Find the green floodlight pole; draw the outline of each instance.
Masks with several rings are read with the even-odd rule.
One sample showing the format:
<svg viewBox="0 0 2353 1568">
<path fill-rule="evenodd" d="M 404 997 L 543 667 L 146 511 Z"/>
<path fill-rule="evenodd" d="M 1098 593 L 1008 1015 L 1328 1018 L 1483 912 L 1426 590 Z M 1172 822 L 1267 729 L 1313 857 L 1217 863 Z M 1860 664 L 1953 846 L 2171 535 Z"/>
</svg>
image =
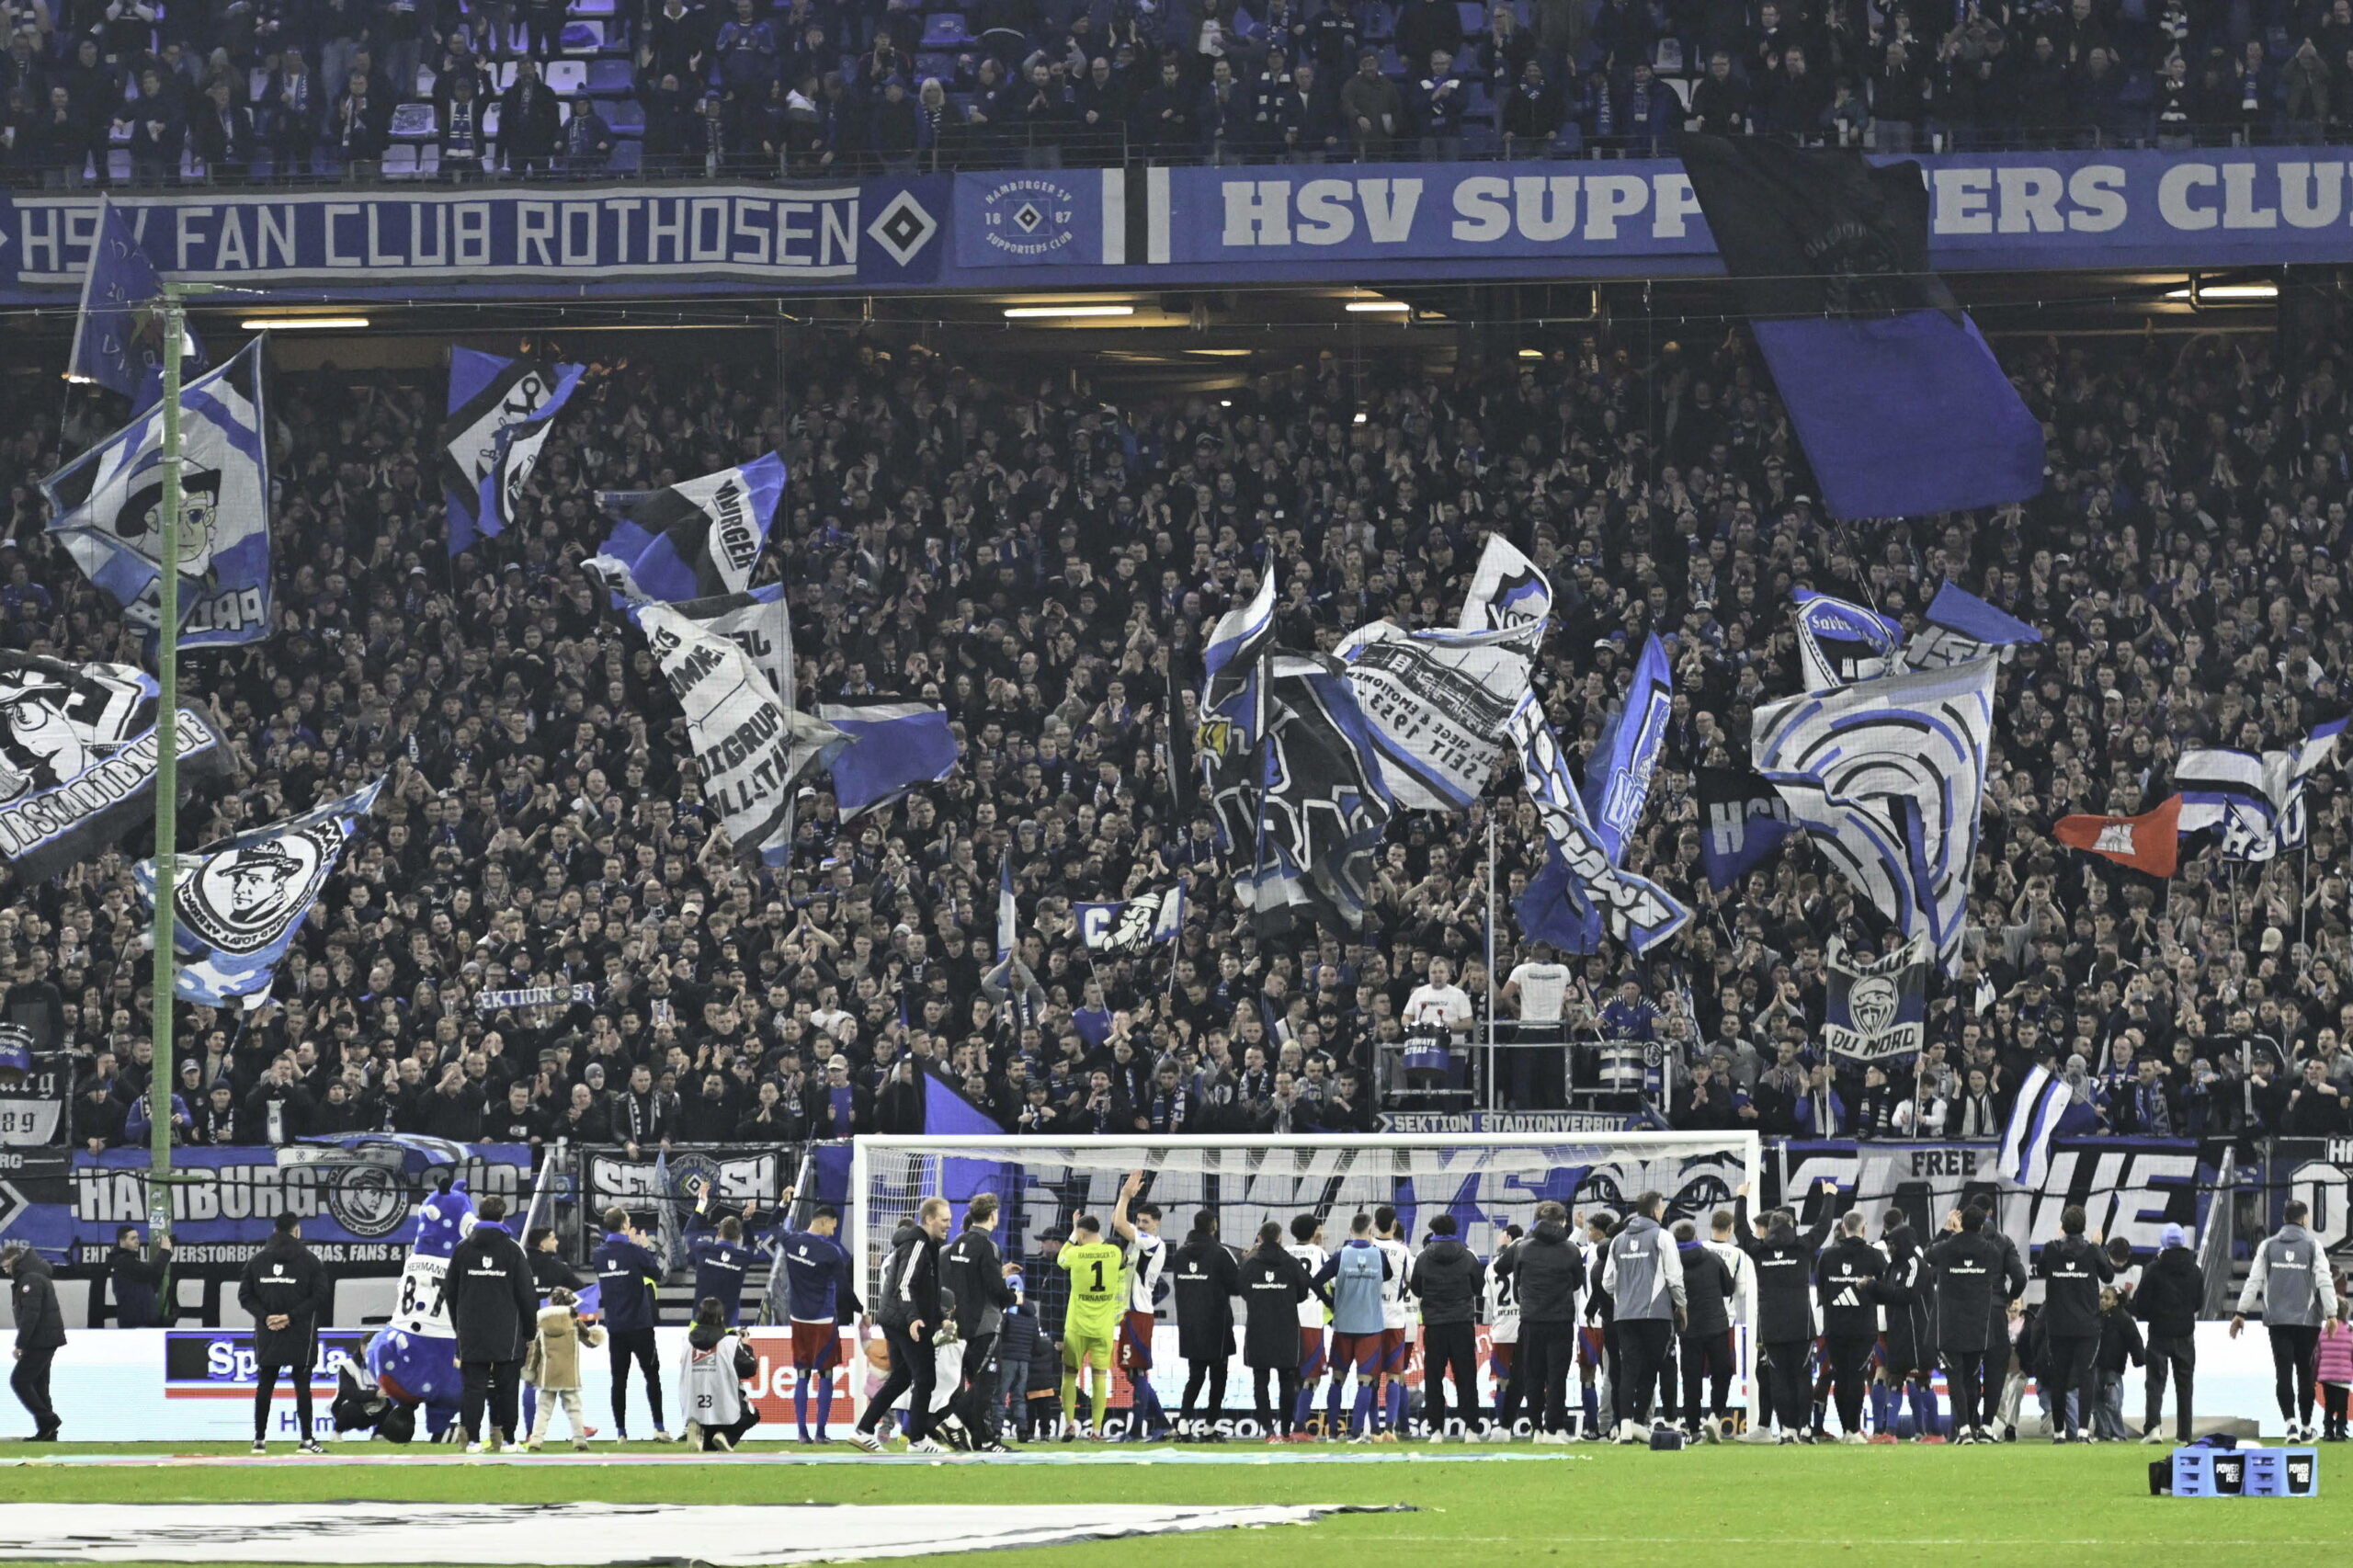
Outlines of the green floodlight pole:
<svg viewBox="0 0 2353 1568">
<path fill-rule="evenodd" d="M 156 876 L 153 923 L 149 1209 L 152 1238 L 159 1246 L 168 1243 L 171 1223 L 172 1142 L 171 1096 L 176 1077 L 173 1029 L 176 963 L 175 947 L 176 767 L 177 728 L 178 533 L 183 501 L 181 407 L 183 351 L 186 338 L 186 296 L 208 290 L 204 285 L 162 284 L 163 364 L 161 392 L 163 484 L 159 531 L 157 665 L 159 691 L 154 822 Z"/>
</svg>

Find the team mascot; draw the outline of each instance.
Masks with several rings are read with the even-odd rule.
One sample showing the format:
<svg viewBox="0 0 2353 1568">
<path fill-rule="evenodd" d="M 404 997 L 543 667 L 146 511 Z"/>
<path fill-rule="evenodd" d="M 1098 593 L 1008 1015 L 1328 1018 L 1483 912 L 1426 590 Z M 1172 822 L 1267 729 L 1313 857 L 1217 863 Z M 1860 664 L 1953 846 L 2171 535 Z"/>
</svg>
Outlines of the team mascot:
<svg viewBox="0 0 2353 1568">
<path fill-rule="evenodd" d="M 402 1276 L 396 1308 L 391 1321 L 369 1340 L 365 1358 L 374 1388 L 369 1389 L 347 1369 L 335 1409 L 340 1431 L 369 1426 L 391 1441 L 406 1442 L 414 1436 L 417 1413 L 421 1408 L 429 1437 L 438 1442 L 455 1430 L 461 1389 L 453 1332 L 447 1312 L 445 1291 L 449 1257 L 475 1221 L 474 1205 L 464 1182 L 446 1168 L 435 1176 L 435 1192 L 419 1206 L 415 1240 Z"/>
</svg>

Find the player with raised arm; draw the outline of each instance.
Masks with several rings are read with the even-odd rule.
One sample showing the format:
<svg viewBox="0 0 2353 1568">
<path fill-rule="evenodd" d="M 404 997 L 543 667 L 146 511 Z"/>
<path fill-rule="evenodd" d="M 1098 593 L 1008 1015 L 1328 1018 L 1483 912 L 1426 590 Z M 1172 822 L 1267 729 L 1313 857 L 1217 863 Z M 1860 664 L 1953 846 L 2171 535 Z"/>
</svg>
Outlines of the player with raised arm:
<svg viewBox="0 0 2353 1568">
<path fill-rule="evenodd" d="M 854 1290 L 850 1256 L 835 1239 L 839 1212 L 829 1204 L 817 1207 L 806 1232 L 791 1230 L 789 1216 L 795 1190 L 788 1185 L 779 1196 L 779 1209 L 783 1215 L 771 1233 L 776 1269 L 783 1275 L 785 1304 L 790 1330 L 792 1364 L 795 1369 L 794 1411 L 801 1443 L 826 1443 L 834 1392 L 833 1370 L 840 1362 L 839 1324 L 855 1317 L 862 1338 L 869 1323 Z M 809 1407 L 812 1382 L 816 1387 L 817 1415 L 813 1434 Z"/>
<path fill-rule="evenodd" d="M 1382 1326 L 1379 1367 L 1381 1387 L 1379 1398 L 1383 1418 L 1376 1423 L 1373 1441 L 1396 1442 L 1404 1431 L 1407 1418 L 1407 1393 L 1405 1378 L 1415 1349 L 1414 1325 L 1419 1312 L 1410 1293 L 1409 1283 L 1415 1255 L 1393 1207 L 1382 1204 L 1373 1210 L 1375 1245 L 1381 1251 L 1389 1267 L 1382 1287 Z"/>
<path fill-rule="evenodd" d="M 1065 1415 L 1065 1435 L 1104 1439 L 1113 1349 L 1129 1301 L 1126 1267 L 1137 1233 L 1129 1216 L 1130 1206 L 1143 1183 L 1143 1174 L 1137 1170 L 1125 1180 L 1112 1217 L 1114 1242 L 1104 1240 L 1100 1222 L 1089 1214 L 1074 1218 L 1071 1241 L 1061 1247 L 1056 1261 L 1069 1277 L 1070 1291 L 1063 1334 L 1063 1369 L 1061 1392 Z M 1076 1400 L 1082 1370 L 1091 1370 L 1092 1403 L 1087 1422 L 1080 1423 Z"/>
<path fill-rule="evenodd" d="M 1486 1428 L 1485 1436 L 1492 1440 L 1506 1440 L 1519 1407 L 1515 1359 L 1520 1327 L 1520 1313 L 1516 1278 L 1507 1261 L 1512 1247 L 1525 1233 L 1518 1224 L 1506 1224 L 1494 1257 L 1486 1264 L 1483 1316 L 1489 1329 L 1490 1364 L 1497 1396 L 1495 1420 Z"/>
<path fill-rule="evenodd" d="M 1326 1372 L 1326 1303 L 1320 1295 L 1312 1293 L 1299 1304 L 1300 1343 L 1299 1385 L 1291 1417 L 1291 1440 L 1313 1441 L 1308 1424 L 1319 1385 Z M 1312 1281 L 1321 1274 L 1329 1256 L 1323 1244 L 1322 1225 L 1313 1213 L 1301 1213 L 1290 1223 L 1291 1241 L 1285 1248 Z M 1332 1407 L 1336 1415 L 1340 1396 L 1336 1389 Z"/>
<path fill-rule="evenodd" d="M 1119 1365 L 1130 1381 L 1132 1404 L 1129 1436 L 1141 1440 L 1165 1437 L 1168 1430 L 1167 1417 L 1151 1381 L 1154 1335 L 1156 1323 L 1155 1304 L 1168 1255 L 1161 1232 L 1161 1210 L 1150 1202 L 1134 1206 L 1131 1217 L 1135 1235 L 1128 1249 L 1129 1303 L 1121 1322 L 1118 1348 Z"/>
<path fill-rule="evenodd" d="M 1336 1433 L 1341 1392 L 1351 1369 L 1356 1376 L 1357 1391 L 1348 1436 L 1352 1442 L 1370 1441 L 1376 1420 L 1376 1398 L 1384 1321 L 1384 1287 L 1392 1267 L 1387 1255 L 1375 1244 L 1372 1215 L 1360 1212 L 1352 1221 L 1350 1237 L 1326 1262 L 1314 1281 L 1320 1287 L 1328 1286 L 1333 1306 L 1333 1396 L 1328 1414 L 1328 1426 Z"/>
</svg>

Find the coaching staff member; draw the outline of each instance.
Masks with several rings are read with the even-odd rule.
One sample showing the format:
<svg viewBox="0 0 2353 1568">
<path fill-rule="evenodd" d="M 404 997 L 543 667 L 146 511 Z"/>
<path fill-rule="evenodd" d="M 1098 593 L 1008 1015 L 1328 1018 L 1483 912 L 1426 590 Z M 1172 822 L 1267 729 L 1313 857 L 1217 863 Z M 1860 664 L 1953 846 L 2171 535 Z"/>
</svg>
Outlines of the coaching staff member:
<svg viewBox="0 0 2353 1568">
<path fill-rule="evenodd" d="M 1429 1221 L 1429 1240 L 1414 1261 L 1408 1275 L 1407 1292 L 1420 1301 L 1423 1320 L 1425 1419 L 1433 1437 L 1443 1438 L 1446 1419 L 1445 1378 L 1451 1368 L 1457 1397 L 1455 1415 L 1463 1424 L 1466 1438 L 1478 1419 L 1476 1316 L 1486 1276 L 1482 1261 L 1458 1240 L 1456 1219 L 1442 1213 Z"/>
<path fill-rule="evenodd" d="M 470 1452 L 483 1452 L 487 1445 L 483 1421 L 487 1403 L 490 1421 L 506 1450 L 521 1451 L 515 1436 L 519 1414 L 519 1377 L 522 1359 L 537 1328 L 538 1301 L 530 1262 L 518 1242 L 502 1225 L 506 1210 L 503 1199 L 493 1195 L 481 1200 L 476 1224 L 453 1253 L 448 1271 L 449 1312 L 462 1379 L 461 1416 Z"/>
<path fill-rule="evenodd" d="M 1233 1299 L 1243 1293 L 1240 1269 L 1233 1252 L 1220 1241 L 1216 1211 L 1206 1208 L 1199 1210 L 1185 1242 L 1173 1253 L 1168 1272 L 1176 1310 L 1179 1353 L 1187 1363 L 1188 1376 L 1176 1429 L 1177 1440 L 1218 1440 L 1216 1420 L 1223 1415 L 1229 1366 L 1233 1349 Z M 1202 1420 L 1194 1414 L 1205 1390 L 1208 1416 Z"/>
<path fill-rule="evenodd" d="M 999 1199 L 995 1193 L 981 1193 L 968 1203 L 964 1230 L 940 1254 L 941 1283 L 953 1296 L 959 1335 L 964 1345 L 962 1363 L 980 1426 L 972 1435 L 976 1446 L 985 1450 L 1000 1443 L 998 1376 L 995 1351 L 1004 1310 L 1016 1300 L 1007 1277 L 1014 1269 L 1003 1260 L 991 1234 L 999 1219 Z"/>
<path fill-rule="evenodd" d="M 1825 1345 L 1844 1442 L 1863 1443 L 1862 1413 L 1870 1377 L 1869 1359 L 1876 1345 L 1879 1326 L 1879 1281 L 1885 1269 L 1886 1256 L 1864 1238 L 1865 1216 L 1859 1210 L 1850 1210 L 1839 1220 L 1839 1235 L 1822 1254 L 1814 1273 L 1823 1305 Z"/>
<path fill-rule="evenodd" d="M 2099 1298 L 2101 1286 L 2114 1278 L 2114 1268 L 2095 1239 L 2086 1239 L 2087 1216 L 2083 1207 L 2071 1205 L 2062 1213 L 2062 1236 L 2045 1244 L 2037 1259 L 2037 1271 L 2046 1283 L 2041 1322 L 2047 1346 L 2055 1442 L 2088 1441 L 2092 1407 L 2097 1397 L 2097 1352 L 2101 1330 Z"/>
<path fill-rule="evenodd" d="M 923 1199 L 915 1220 L 899 1227 L 883 1276 L 883 1290 L 875 1315 L 885 1335 L 890 1358 L 889 1376 L 869 1403 L 853 1435 L 853 1443 L 870 1453 L 882 1451 L 877 1430 L 902 1393 L 911 1393 L 907 1430 L 908 1451 L 927 1454 L 947 1451 L 929 1437 L 936 1375 L 936 1360 L 932 1333 L 943 1320 L 939 1256 L 949 1225 L 950 1207 L 945 1199 L 935 1196 Z"/>
<path fill-rule="evenodd" d="M 311 1455 L 325 1452 L 313 1436 L 312 1373 L 316 1355 L 316 1330 L 329 1305 L 331 1286 L 324 1268 L 300 1240 L 298 1217 L 281 1213 L 268 1242 L 244 1266 L 238 1290 L 238 1304 L 252 1317 L 254 1347 L 257 1364 L 254 1414 L 254 1453 L 266 1453 L 267 1430 L 277 1381 L 282 1371 L 291 1375 L 301 1437 L 298 1450 Z"/>
<path fill-rule="evenodd" d="M 1764 1352 L 1764 1413 L 1768 1420 L 1779 1420 L 1781 1444 L 1812 1441 L 1805 1366 L 1814 1330 L 1812 1292 L 1813 1263 L 1831 1226 L 1827 1218 L 1802 1234 L 1795 1227 L 1795 1215 L 1786 1208 L 1768 1211 L 1762 1237 L 1751 1231 L 1745 1209 L 1750 1187 L 1745 1182 L 1736 1189 L 1733 1214 L 1736 1243 L 1756 1265 L 1757 1297 L 1756 1338 Z M 1820 1191 L 1836 1191 L 1836 1181 L 1824 1177 Z"/>
<path fill-rule="evenodd" d="M 0 1250 L 0 1272 L 9 1277 L 13 1315 L 17 1330 L 11 1387 L 37 1425 L 30 1441 L 54 1442 L 61 1424 L 50 1397 L 51 1369 L 57 1350 L 66 1343 L 65 1326 L 54 1289 L 50 1266 L 21 1241 Z"/>
<path fill-rule="evenodd" d="M 2006 1330 L 1991 1326 L 2027 1286 L 2027 1276 L 2015 1250 L 1985 1232 L 1987 1210 L 1975 1204 L 1948 1215 L 1944 1236 L 1927 1252 L 1926 1264 L 1936 1278 L 1938 1346 L 1950 1379 L 1955 1443 L 1975 1443 L 1994 1440 L 1981 1420 L 1983 1404 L 1980 1395 L 1990 1348 L 2007 1349 Z"/>
<path fill-rule="evenodd" d="M 1588 1282 L 1583 1256 L 1568 1236 L 1569 1213 L 1562 1204 L 1548 1200 L 1536 1206 L 1532 1231 L 1509 1250 L 1507 1273 L 1520 1307 L 1520 1338 L 1513 1381 L 1523 1389 L 1540 1442 L 1566 1442 L 1566 1388 L 1575 1366 L 1579 1295 Z"/>
</svg>

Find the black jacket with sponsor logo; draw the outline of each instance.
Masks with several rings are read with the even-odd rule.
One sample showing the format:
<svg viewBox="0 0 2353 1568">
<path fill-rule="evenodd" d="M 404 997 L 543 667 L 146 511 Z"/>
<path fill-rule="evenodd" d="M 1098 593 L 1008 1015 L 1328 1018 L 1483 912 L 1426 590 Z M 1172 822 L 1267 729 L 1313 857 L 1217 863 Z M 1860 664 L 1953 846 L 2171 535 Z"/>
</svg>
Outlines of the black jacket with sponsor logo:
<svg viewBox="0 0 2353 1568">
<path fill-rule="evenodd" d="M 2037 1273 L 2045 1282 L 2043 1324 L 2047 1334 L 2056 1339 L 2097 1339 L 2101 1332 L 2099 1296 L 2102 1284 L 2114 1278 L 2114 1269 L 2102 1249 L 2081 1235 L 2063 1235 L 2044 1244 L 2037 1262 Z"/>
<path fill-rule="evenodd" d="M 1279 1244 L 1256 1248 L 1243 1259 L 1238 1269 L 1240 1288 L 1245 1309 L 1245 1361 L 1251 1368 L 1297 1369 L 1301 1358 L 1300 1306 L 1316 1290 L 1303 1266 Z"/>
<path fill-rule="evenodd" d="M 1733 1212 L 1737 1243 L 1756 1265 L 1757 1311 L 1757 1340 L 1763 1344 L 1783 1344 L 1809 1340 L 1814 1335 L 1812 1299 L 1813 1263 L 1830 1227 L 1827 1219 L 1803 1233 L 1778 1222 L 1760 1237 L 1751 1230 L 1743 1204 L 1734 1204 Z"/>
<path fill-rule="evenodd" d="M 303 1367 L 311 1363 L 317 1327 L 329 1310 L 332 1289 L 324 1267 L 297 1238 L 277 1233 L 249 1260 L 240 1278 L 238 1303 L 253 1318 L 255 1352 L 262 1361 Z M 268 1320 L 277 1315 L 289 1319 L 285 1329 L 269 1328 Z"/>
<path fill-rule="evenodd" d="M 1172 1255 L 1168 1274 L 1175 1300 L 1180 1355 L 1189 1361 L 1223 1361 L 1232 1356 L 1234 1324 L 1232 1300 L 1242 1291 L 1241 1272 L 1232 1251 L 1214 1236 L 1195 1232 Z"/>
<path fill-rule="evenodd" d="M 521 1360 L 536 1330 L 538 1301 L 532 1267 L 519 1243 L 498 1223 L 478 1223 L 452 1253 L 448 1272 L 447 1297 L 460 1361 L 495 1362 Z"/>
<path fill-rule="evenodd" d="M 1925 1262 L 1936 1278 L 1936 1313 L 1939 1350 L 1953 1352 L 1980 1351 L 2006 1345 L 2006 1329 L 1993 1326 L 2001 1321 L 2007 1303 L 2023 1293 L 2028 1278 L 2015 1251 L 1996 1233 L 1982 1231 L 1948 1233 L 1927 1251 Z"/>
</svg>

